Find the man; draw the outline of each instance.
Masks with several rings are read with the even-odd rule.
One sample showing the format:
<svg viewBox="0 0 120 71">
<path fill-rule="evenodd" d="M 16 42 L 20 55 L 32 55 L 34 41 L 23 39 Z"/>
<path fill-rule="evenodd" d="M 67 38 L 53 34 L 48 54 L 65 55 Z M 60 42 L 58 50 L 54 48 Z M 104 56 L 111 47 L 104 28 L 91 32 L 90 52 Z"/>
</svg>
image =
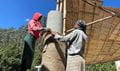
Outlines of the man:
<svg viewBox="0 0 120 71">
<path fill-rule="evenodd" d="M 74 28 L 76 29 L 67 35 L 66 36 L 62 36 L 57 34 L 53 34 L 56 36 L 54 38 L 58 40 L 68 42 L 69 48 L 67 50 L 67 54 L 68 52 L 67 57 L 67 66 L 66 71 L 85 71 L 85 61 L 83 57 L 83 52 L 85 51 L 83 51 L 85 43 L 84 44 L 84 40 L 87 40 L 87 35 L 85 34 L 86 26 L 84 21 L 82 20 L 78 20 L 75 24 Z"/>
<path fill-rule="evenodd" d="M 37 39 L 41 38 L 43 31 L 49 31 L 49 29 L 45 28 L 44 29 L 41 23 L 40 22 L 41 17 L 42 19 L 42 14 L 38 12 L 34 14 L 33 19 L 29 21 L 28 26 L 28 31 L 24 39 L 24 47 L 22 59 L 21 67 L 21 71 L 26 71 L 30 69 L 31 67 L 34 55 L 35 48 L 35 44 Z"/>
</svg>

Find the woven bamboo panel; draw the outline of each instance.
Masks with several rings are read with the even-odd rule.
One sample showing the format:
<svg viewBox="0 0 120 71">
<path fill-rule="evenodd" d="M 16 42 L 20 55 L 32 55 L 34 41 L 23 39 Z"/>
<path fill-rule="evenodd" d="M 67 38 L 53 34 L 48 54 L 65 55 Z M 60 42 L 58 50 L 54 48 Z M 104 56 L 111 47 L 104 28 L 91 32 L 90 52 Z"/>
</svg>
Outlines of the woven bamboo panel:
<svg viewBox="0 0 120 71">
<path fill-rule="evenodd" d="M 120 18 L 116 17 L 114 17 L 112 18 L 107 20 L 91 25 L 87 27 L 87 34 L 89 37 L 89 41 L 86 45 L 86 49 L 85 53 L 86 61 L 87 64 L 92 64 L 96 63 L 105 62 L 111 61 L 120 60 Z M 67 0 L 66 7 L 67 7 L 66 22 L 66 28 L 65 26 L 66 30 L 67 30 L 71 28 L 73 28 L 74 24 L 76 20 L 81 19 L 85 20 L 87 23 L 102 18 L 109 16 L 110 16 L 110 14 L 94 6 L 92 6 L 82 0 Z M 96 3 L 98 5 L 102 5 L 102 1 L 88 0 L 92 2 L 92 3 Z M 120 11 L 120 9 L 108 8 L 106 8 L 114 11 Z"/>
</svg>

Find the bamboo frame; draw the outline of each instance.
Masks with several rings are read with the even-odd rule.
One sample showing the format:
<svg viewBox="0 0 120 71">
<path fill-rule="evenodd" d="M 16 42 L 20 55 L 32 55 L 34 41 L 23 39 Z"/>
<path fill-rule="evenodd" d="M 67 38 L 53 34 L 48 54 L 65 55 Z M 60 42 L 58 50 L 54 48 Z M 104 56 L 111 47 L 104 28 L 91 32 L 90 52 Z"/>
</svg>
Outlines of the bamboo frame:
<svg viewBox="0 0 120 71">
<path fill-rule="evenodd" d="M 75 21 L 79 18 L 81 19 L 82 14 L 80 13 L 83 12 L 84 12 L 84 8 L 83 3 L 82 1 L 89 1 L 84 3 L 88 4 L 87 5 L 85 9 L 85 18 L 84 20 L 89 23 L 85 24 L 87 25 L 87 34 L 90 38 L 89 42 L 91 42 L 86 44 L 88 44 L 87 46 L 89 47 L 85 47 L 85 50 L 88 51 L 85 56 L 86 62 L 86 64 L 93 64 L 101 62 L 105 62 L 119 60 L 120 58 L 120 56 L 118 56 L 119 52 L 120 54 L 119 45 L 118 41 L 120 41 L 120 38 L 118 38 L 120 33 L 119 34 L 115 32 L 118 32 L 120 25 L 117 24 L 119 23 L 117 23 L 120 19 L 118 12 L 120 11 L 120 9 L 106 7 L 102 7 L 102 3 L 96 2 L 96 6 L 92 1 L 93 0 L 79 0 L 82 4 L 80 5 L 78 5 L 78 0 L 71 0 L 67 0 L 67 5 L 66 3 L 67 7 L 67 14 L 65 18 L 64 16 L 63 18 L 63 21 L 65 21 L 65 25 L 64 23 L 63 28 L 64 28 L 63 33 L 68 32 L 70 32 L 75 29 L 70 29 L 71 28 L 73 27 Z M 104 48 L 103 49 L 105 50 L 101 50 L 102 46 L 104 42 L 106 43 Z M 63 17 L 64 15 L 65 13 L 64 14 L 65 10 L 64 12 L 65 9 L 63 8 Z M 96 7 L 96 10 L 93 9 L 92 7 Z M 78 12 L 78 8 L 82 9 Z M 105 37 L 107 37 L 107 41 L 106 42 Z M 92 28 L 90 27 L 92 24 Z M 114 22 L 111 21 L 115 20 L 114 21 Z M 109 27 L 113 26 L 112 27 L 112 28 Z M 69 31 L 66 30 L 70 30 L 69 29 L 71 30 Z M 64 2 L 63 5 L 64 7 Z M 90 7 L 88 6 L 91 5 Z M 79 14 L 80 16 L 77 15 Z M 95 0 L 97 1 L 99 0 Z M 94 20 L 93 18 L 94 16 Z M 88 10 L 89 9 L 91 10 Z M 94 12 L 95 10 L 95 13 Z M 114 44 L 111 44 L 112 43 Z M 95 53 L 97 54 L 94 54 Z"/>
<path fill-rule="evenodd" d="M 109 13 L 113 15 L 115 15 L 115 13 L 107 9 L 104 9 L 103 7 L 96 5 L 95 5 L 89 1 L 87 0 L 81 0 L 93 6 L 95 6 L 104 11 Z"/>
</svg>

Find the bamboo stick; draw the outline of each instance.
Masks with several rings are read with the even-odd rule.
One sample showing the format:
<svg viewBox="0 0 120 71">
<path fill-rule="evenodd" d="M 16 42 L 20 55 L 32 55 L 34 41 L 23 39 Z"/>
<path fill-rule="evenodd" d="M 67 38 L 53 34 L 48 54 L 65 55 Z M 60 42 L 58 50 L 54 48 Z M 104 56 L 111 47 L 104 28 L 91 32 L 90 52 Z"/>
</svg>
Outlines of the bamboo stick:
<svg viewBox="0 0 120 71">
<path fill-rule="evenodd" d="M 107 16 L 109 17 L 102 18 L 94 21 L 87 24 L 86 23 L 87 26 L 100 22 L 111 18 L 115 16 Z M 74 30 L 74 28 L 67 30 L 66 33 L 70 32 Z"/>
<path fill-rule="evenodd" d="M 62 12 L 63 0 L 60 0 L 60 11 Z"/>
<path fill-rule="evenodd" d="M 57 2 L 56 6 L 56 10 L 59 11 L 59 0 L 57 0 L 56 4 Z"/>
<path fill-rule="evenodd" d="M 87 24 L 86 25 L 88 26 L 96 23 L 99 22 L 112 18 L 114 16 L 107 16 L 109 17 L 102 18 L 94 21 Z"/>
<path fill-rule="evenodd" d="M 63 11 L 63 35 L 65 35 L 65 31 L 66 25 L 65 26 L 66 22 L 66 0 L 64 0 L 64 4 Z"/>
</svg>

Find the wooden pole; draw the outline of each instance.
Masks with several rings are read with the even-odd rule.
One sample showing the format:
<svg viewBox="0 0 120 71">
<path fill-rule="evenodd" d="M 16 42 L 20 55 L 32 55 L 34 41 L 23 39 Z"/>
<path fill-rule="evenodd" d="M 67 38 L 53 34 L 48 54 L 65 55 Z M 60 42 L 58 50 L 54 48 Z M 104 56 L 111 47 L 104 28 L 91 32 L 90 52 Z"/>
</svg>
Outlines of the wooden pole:
<svg viewBox="0 0 120 71">
<path fill-rule="evenodd" d="M 114 16 L 107 16 L 109 17 L 102 18 L 89 23 L 88 22 L 87 26 L 100 22 L 111 18 Z"/>
<path fill-rule="evenodd" d="M 87 26 L 91 25 L 96 24 L 99 22 L 109 19 L 115 16 L 107 16 L 109 17 L 102 18 L 94 21 L 86 24 Z M 74 30 L 74 28 L 70 29 L 65 32 L 70 32 Z"/>
<path fill-rule="evenodd" d="M 65 35 L 65 32 L 66 28 L 65 30 L 66 26 L 66 0 L 62 1 L 64 2 L 63 13 L 63 35 Z"/>
<path fill-rule="evenodd" d="M 60 7 L 59 2 L 59 0 L 57 0 L 56 3 L 57 3 L 56 6 L 56 11 L 59 11 L 59 5 Z"/>
<path fill-rule="evenodd" d="M 62 12 L 63 4 L 63 0 L 60 0 L 60 12 Z"/>
</svg>

